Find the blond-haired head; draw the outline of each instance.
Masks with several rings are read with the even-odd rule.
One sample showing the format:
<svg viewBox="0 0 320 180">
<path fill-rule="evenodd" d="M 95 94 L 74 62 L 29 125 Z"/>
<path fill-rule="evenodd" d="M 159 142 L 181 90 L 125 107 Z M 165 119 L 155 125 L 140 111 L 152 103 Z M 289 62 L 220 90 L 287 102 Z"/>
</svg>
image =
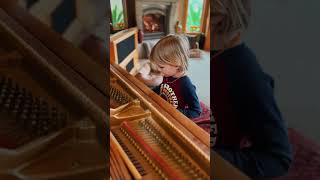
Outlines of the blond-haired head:
<svg viewBox="0 0 320 180">
<path fill-rule="evenodd" d="M 213 4 L 213 9 L 211 12 L 211 18 L 213 23 L 213 27 L 212 27 L 214 32 L 220 34 L 229 33 L 237 31 L 239 32 L 243 32 L 247 29 L 249 24 L 250 8 L 250 0 L 215 0 Z"/>
<path fill-rule="evenodd" d="M 186 37 L 182 35 L 168 35 L 157 42 L 157 43 L 153 48 L 150 55 L 150 60 L 152 64 L 166 64 L 179 67 L 179 69 L 182 73 L 186 71 L 188 67 L 189 43 L 187 37 Z"/>
</svg>

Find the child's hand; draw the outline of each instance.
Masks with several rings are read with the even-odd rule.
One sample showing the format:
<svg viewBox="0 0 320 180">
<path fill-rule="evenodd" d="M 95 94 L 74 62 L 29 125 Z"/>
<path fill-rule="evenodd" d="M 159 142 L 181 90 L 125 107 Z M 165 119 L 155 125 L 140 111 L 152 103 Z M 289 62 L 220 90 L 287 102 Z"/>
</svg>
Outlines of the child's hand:
<svg viewBox="0 0 320 180">
<path fill-rule="evenodd" d="M 145 63 L 139 71 L 140 74 L 145 75 L 150 74 L 151 70 L 150 63 L 146 63 L 146 65 Z"/>
<path fill-rule="evenodd" d="M 140 69 L 138 73 L 135 77 L 142 81 L 145 84 L 152 87 L 160 85 L 163 80 L 163 76 L 156 72 L 152 69 L 151 68 L 149 63 L 147 63 Z"/>
</svg>

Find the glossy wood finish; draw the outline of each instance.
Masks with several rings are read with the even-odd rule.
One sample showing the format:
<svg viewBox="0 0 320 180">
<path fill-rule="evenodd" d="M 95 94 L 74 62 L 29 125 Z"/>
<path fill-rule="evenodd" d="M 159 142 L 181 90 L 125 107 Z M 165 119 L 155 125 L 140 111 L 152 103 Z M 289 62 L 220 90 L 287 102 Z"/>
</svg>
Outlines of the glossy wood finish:
<svg viewBox="0 0 320 180">
<path fill-rule="evenodd" d="M 200 128 L 186 117 L 170 105 L 158 95 L 156 94 L 149 88 L 140 81 L 134 77 L 118 66 L 114 65 L 110 65 L 110 72 L 116 72 L 118 78 L 122 80 L 126 85 L 131 86 L 133 91 L 140 100 L 140 97 L 144 103 L 150 104 L 150 108 L 153 110 L 154 109 L 156 114 L 160 114 L 170 121 L 171 119 L 175 119 L 175 121 L 172 121 L 181 131 L 192 139 L 197 140 L 194 142 L 199 144 L 199 146 L 203 146 L 203 150 L 207 156 L 210 154 L 209 146 L 210 148 L 210 138 L 206 132 Z"/>
<path fill-rule="evenodd" d="M 165 101 L 142 83 L 118 65 L 110 64 L 111 79 L 117 79 L 117 82 L 113 81 L 113 83 L 116 83 L 121 86 L 124 92 L 137 101 L 135 104 L 134 101 L 119 107 L 122 110 L 111 109 L 111 115 L 110 120 L 111 130 L 118 135 L 117 139 L 123 141 L 122 144 L 126 144 L 133 155 L 139 161 L 149 174 L 155 173 L 152 168 L 149 168 L 148 164 L 143 163 L 144 159 L 139 157 L 139 152 L 134 150 L 134 146 L 130 146 L 130 141 L 124 140 L 126 139 L 118 128 L 122 128 L 136 138 L 132 142 L 145 146 L 149 153 L 154 154 L 155 155 L 149 157 L 155 161 L 158 153 L 163 152 L 160 150 L 162 146 L 157 144 L 157 140 L 150 140 L 148 133 L 144 133 L 140 126 L 146 126 L 147 128 L 146 122 L 151 124 L 159 134 L 160 139 L 166 139 L 171 144 L 175 144 L 171 147 L 175 149 L 182 155 L 180 156 L 192 162 L 197 162 L 196 167 L 200 168 L 209 174 L 210 168 L 210 135 L 204 131 Z M 167 165 L 175 167 L 178 161 L 173 161 L 161 156 L 159 157 L 163 158 L 159 163 L 163 161 L 168 161 Z M 155 178 L 158 176 L 143 176 L 142 179 Z M 171 169 L 175 172 L 183 172 L 183 170 L 177 169 Z M 158 175 L 166 174 L 164 170 Z M 160 140 L 159 144 L 165 143 Z M 126 118 L 116 118 L 116 116 Z M 149 151 L 149 148 L 154 149 Z M 144 143 L 145 139 L 147 144 Z M 187 174 L 190 172 L 184 172 Z M 138 134 L 136 134 L 137 129 Z"/>
</svg>

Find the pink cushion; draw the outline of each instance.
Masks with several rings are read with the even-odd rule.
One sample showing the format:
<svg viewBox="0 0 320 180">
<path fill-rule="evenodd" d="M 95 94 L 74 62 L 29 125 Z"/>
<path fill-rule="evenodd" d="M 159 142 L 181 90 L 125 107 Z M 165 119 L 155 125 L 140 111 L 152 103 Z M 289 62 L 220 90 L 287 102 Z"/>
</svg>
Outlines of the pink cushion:
<svg viewBox="0 0 320 180">
<path fill-rule="evenodd" d="M 199 117 L 195 118 L 192 119 L 193 123 L 194 122 L 200 127 L 209 133 L 210 133 L 211 128 L 210 125 L 210 118 L 211 112 L 209 107 L 202 102 L 200 102 L 200 107 L 201 105 L 202 112 Z"/>
</svg>

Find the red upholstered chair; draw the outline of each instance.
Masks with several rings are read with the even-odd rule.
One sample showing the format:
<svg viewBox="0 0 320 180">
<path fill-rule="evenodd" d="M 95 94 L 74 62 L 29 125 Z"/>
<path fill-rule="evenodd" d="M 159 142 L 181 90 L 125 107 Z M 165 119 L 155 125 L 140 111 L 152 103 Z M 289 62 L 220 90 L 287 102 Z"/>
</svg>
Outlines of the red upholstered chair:
<svg viewBox="0 0 320 180">
<path fill-rule="evenodd" d="M 210 133 L 211 128 L 210 123 L 210 119 L 211 111 L 209 107 L 205 104 L 202 102 L 200 102 L 200 107 L 201 105 L 202 112 L 200 116 L 196 118 L 193 118 L 192 121 L 194 122 L 200 127 L 209 133 Z"/>
<path fill-rule="evenodd" d="M 293 150 L 293 162 L 291 167 L 287 175 L 282 177 L 276 178 L 271 179 L 273 180 L 319 180 L 320 178 L 320 145 L 301 135 L 300 133 L 293 129 L 289 128 L 289 138 L 291 142 Z"/>
</svg>

